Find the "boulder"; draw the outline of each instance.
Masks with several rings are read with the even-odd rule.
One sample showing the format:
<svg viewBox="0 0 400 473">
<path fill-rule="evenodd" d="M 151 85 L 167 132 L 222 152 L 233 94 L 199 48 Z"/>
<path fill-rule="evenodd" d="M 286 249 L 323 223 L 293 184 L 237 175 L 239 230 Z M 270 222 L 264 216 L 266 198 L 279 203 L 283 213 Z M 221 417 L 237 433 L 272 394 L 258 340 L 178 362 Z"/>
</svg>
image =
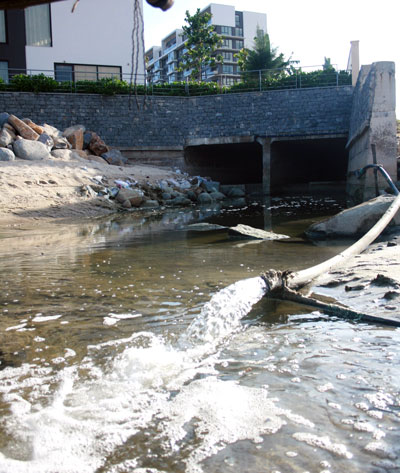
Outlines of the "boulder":
<svg viewBox="0 0 400 473">
<path fill-rule="evenodd" d="M 163 192 L 161 196 L 163 200 L 171 200 L 172 198 L 172 194 L 167 192 Z"/>
<path fill-rule="evenodd" d="M 59 149 L 55 149 L 51 152 L 51 156 L 59 160 L 68 161 L 83 161 L 83 159 L 75 150 Z"/>
<path fill-rule="evenodd" d="M 84 132 L 83 141 L 83 149 L 85 150 L 89 148 L 93 133 L 94 132 L 89 131 L 85 131 L 87 132 Z"/>
<path fill-rule="evenodd" d="M 220 201 L 225 199 L 226 197 L 223 193 L 216 191 L 214 191 L 210 193 L 210 195 L 214 201 Z"/>
<path fill-rule="evenodd" d="M 311 238 L 342 237 L 352 237 L 364 234 L 371 229 L 374 224 L 378 221 L 394 200 L 396 196 L 383 195 L 351 208 L 344 210 L 338 214 L 330 218 L 314 224 L 310 226 L 306 232 L 306 235 Z M 395 225 L 400 225 L 400 212 L 398 212 L 394 218 Z"/>
<path fill-rule="evenodd" d="M 29 160 L 34 161 L 46 159 L 50 158 L 50 154 L 47 147 L 43 143 L 22 138 L 15 140 L 13 145 L 13 149 L 16 156 L 21 159 Z"/>
<path fill-rule="evenodd" d="M 12 125 L 7 122 L 8 123 L 4 123 L 3 128 L 7 129 L 7 130 L 13 137 L 15 139 L 17 135 L 17 131 L 16 130 Z"/>
<path fill-rule="evenodd" d="M 222 187 L 221 185 L 220 191 L 230 198 L 238 198 L 243 197 L 246 195 L 245 191 L 244 186 L 223 185 Z"/>
<path fill-rule="evenodd" d="M 287 235 L 279 234 L 273 232 L 255 228 L 243 224 L 239 224 L 234 227 L 229 227 L 228 232 L 229 236 L 236 238 L 247 239 L 273 240 L 277 240 L 282 239 L 289 238 Z"/>
<path fill-rule="evenodd" d="M 97 162 L 101 164 L 105 164 L 108 165 L 107 161 L 103 158 L 99 156 L 89 154 L 89 155 L 86 156 L 86 159 L 90 161 Z"/>
<path fill-rule="evenodd" d="M 62 135 L 61 131 L 56 128 L 52 126 L 47 124 L 44 124 L 40 126 L 43 130 L 43 132 L 47 134 L 53 138 L 53 139 L 62 137 Z"/>
<path fill-rule="evenodd" d="M 94 155 L 101 156 L 109 151 L 109 149 L 103 140 L 95 133 L 93 133 L 92 136 L 89 146 L 90 151 L 92 151 Z"/>
<path fill-rule="evenodd" d="M 102 154 L 101 153 L 101 157 L 105 159 L 109 164 L 114 165 L 119 165 L 117 166 L 125 165 L 127 162 L 127 158 L 124 157 L 120 151 L 115 149 L 112 149 L 107 152 Z"/>
<path fill-rule="evenodd" d="M 208 193 L 210 193 L 221 190 L 220 189 L 220 183 L 215 181 L 202 180 L 201 185 Z"/>
<path fill-rule="evenodd" d="M 73 149 L 78 150 L 82 150 L 83 148 L 83 130 L 81 129 L 72 130 L 69 134 L 65 134 L 67 130 L 71 130 L 69 129 L 68 129 L 64 132 L 64 136 L 68 141 Z"/>
<path fill-rule="evenodd" d="M 29 118 L 25 118 L 21 120 L 26 124 L 38 134 L 41 135 L 43 132 L 44 134 L 44 129 L 40 126 L 36 124 L 31 120 Z"/>
<path fill-rule="evenodd" d="M 196 192 L 195 192 L 192 190 L 188 190 L 186 194 L 186 197 L 190 199 L 192 202 L 196 202 L 197 200 L 197 196 Z"/>
<path fill-rule="evenodd" d="M 159 206 L 159 202 L 156 200 L 150 199 L 143 202 L 140 207 L 143 208 L 158 208 Z"/>
<path fill-rule="evenodd" d="M 142 203 L 144 200 L 144 196 L 143 192 L 139 189 L 120 189 L 116 197 L 116 200 L 122 204 L 123 204 L 127 201 L 129 201 L 131 206 L 135 207 L 139 207 Z"/>
<path fill-rule="evenodd" d="M 0 148 L 0 161 L 14 161 L 15 159 L 15 155 L 13 151 L 7 148 Z"/>
<path fill-rule="evenodd" d="M 37 141 L 39 134 L 35 132 L 32 128 L 25 123 L 14 115 L 10 115 L 8 118 L 8 122 L 15 128 L 21 137 L 27 140 Z"/>
<path fill-rule="evenodd" d="M 0 132 L 0 147 L 4 147 L 5 148 L 9 145 L 13 143 L 14 140 L 11 134 L 6 128 L 2 128 Z"/>
<path fill-rule="evenodd" d="M 204 192 L 198 195 L 198 203 L 201 204 L 209 204 L 213 203 L 213 199 L 212 199 L 211 195 L 206 192 Z"/>
<path fill-rule="evenodd" d="M 49 135 L 45 133 L 42 133 L 39 137 L 37 141 L 42 143 L 51 151 L 54 145 L 54 141 L 52 137 Z"/>
<path fill-rule="evenodd" d="M 69 127 L 63 131 L 62 136 L 66 137 L 66 138 L 71 135 L 78 131 L 82 131 L 82 135 L 86 130 L 86 129 L 84 125 L 77 124 Z"/>
<path fill-rule="evenodd" d="M 180 195 L 168 201 L 168 205 L 177 206 L 186 206 L 191 205 L 192 202 L 184 196 L 182 195 Z"/>
<path fill-rule="evenodd" d="M 58 137 L 53 135 L 54 144 L 53 148 L 56 149 L 71 149 L 71 145 L 67 139 L 63 137 Z"/>
<path fill-rule="evenodd" d="M 229 227 L 219 225 L 217 224 L 212 224 L 204 222 L 200 222 L 202 223 L 197 223 L 188 225 L 187 229 L 188 231 L 199 232 L 207 232 L 214 231 L 212 232 L 219 231 L 227 231 Z"/>
<path fill-rule="evenodd" d="M 7 112 L 4 112 L 0 113 L 0 127 L 4 127 L 3 126 L 8 120 L 9 114 Z"/>
</svg>

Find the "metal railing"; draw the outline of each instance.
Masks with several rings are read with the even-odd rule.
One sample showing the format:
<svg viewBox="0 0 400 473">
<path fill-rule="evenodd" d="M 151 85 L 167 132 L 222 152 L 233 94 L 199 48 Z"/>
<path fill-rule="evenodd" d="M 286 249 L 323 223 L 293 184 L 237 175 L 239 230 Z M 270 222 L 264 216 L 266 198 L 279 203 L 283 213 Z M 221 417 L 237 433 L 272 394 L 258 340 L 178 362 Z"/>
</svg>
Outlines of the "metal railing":
<svg viewBox="0 0 400 473">
<path fill-rule="evenodd" d="M 155 95 L 180 95 L 191 96 L 245 92 L 257 92 L 271 90 L 334 87 L 351 85 L 351 75 L 346 71 L 339 71 L 333 68 L 325 69 L 321 66 L 312 66 L 305 68 L 297 68 L 291 67 L 283 69 L 249 71 L 226 74 L 221 74 L 209 70 L 202 72 L 202 82 L 190 81 L 187 77 L 182 81 L 177 80 L 178 73 L 169 74 L 160 72 L 134 75 L 130 74 L 103 72 L 63 71 L 28 69 L 12 69 L 0 72 L 0 76 L 3 80 L 0 84 L 0 91 L 52 92 L 73 93 L 96 93 L 106 95 L 124 94 Z"/>
</svg>

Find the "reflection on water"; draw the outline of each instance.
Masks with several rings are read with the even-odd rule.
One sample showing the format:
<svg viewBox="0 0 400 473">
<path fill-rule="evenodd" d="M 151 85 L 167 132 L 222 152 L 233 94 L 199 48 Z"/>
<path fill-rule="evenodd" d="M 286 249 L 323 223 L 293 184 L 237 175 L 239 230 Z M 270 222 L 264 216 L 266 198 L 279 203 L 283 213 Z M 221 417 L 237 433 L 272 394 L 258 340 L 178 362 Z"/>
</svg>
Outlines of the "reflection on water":
<svg viewBox="0 0 400 473">
<path fill-rule="evenodd" d="M 263 286 L 257 275 L 267 269 L 299 269 L 316 264 L 343 249 L 340 245 L 317 247 L 300 239 L 302 232 L 315 216 L 335 209 L 335 202 L 288 199 L 271 201 L 271 205 L 254 204 L 245 209 L 201 209 L 165 214 L 125 215 L 75 226 L 59 226 L 2 234 L 0 342 L 0 472 L 212 472 L 229 471 L 268 472 L 356 472 L 395 471 L 399 466 L 399 331 L 332 319 L 318 313 L 305 313 L 304 307 L 262 299 Z M 201 220 L 226 225 L 245 224 L 267 229 L 271 221 L 273 230 L 291 236 L 291 240 L 251 244 L 230 240 L 224 232 L 195 233 L 187 231 L 187 224 Z M 255 304 L 245 318 L 249 303 Z"/>
</svg>

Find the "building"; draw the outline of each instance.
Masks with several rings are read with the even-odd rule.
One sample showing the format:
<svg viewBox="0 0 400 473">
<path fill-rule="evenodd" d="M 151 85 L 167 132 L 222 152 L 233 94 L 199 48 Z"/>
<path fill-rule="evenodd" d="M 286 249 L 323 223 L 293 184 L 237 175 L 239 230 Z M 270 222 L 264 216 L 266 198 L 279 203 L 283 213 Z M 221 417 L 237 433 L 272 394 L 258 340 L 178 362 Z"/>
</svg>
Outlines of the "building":
<svg viewBox="0 0 400 473">
<path fill-rule="evenodd" d="M 87 0 L 80 2 L 72 14 L 72 10 L 75 0 L 67 0 L 48 4 L 44 4 L 21 9 L 0 10 L 0 77 L 7 81 L 13 74 L 20 73 L 37 74 L 41 72 L 53 76 L 59 81 L 72 80 L 95 80 L 105 77 L 120 77 L 131 72 L 133 14 L 132 3 L 126 0 Z M 144 75 L 144 63 L 141 59 L 138 64 L 138 74 Z M 143 58 L 143 47 L 139 46 L 139 57 Z"/>
<path fill-rule="evenodd" d="M 213 69 L 205 70 L 207 81 L 215 81 L 223 85 L 231 85 L 240 79 L 240 71 L 234 54 L 244 47 L 251 49 L 253 45 L 253 40 L 256 35 L 257 27 L 267 33 L 267 22 L 266 15 L 261 13 L 242 11 L 236 11 L 233 6 L 223 5 L 213 3 L 201 11 L 212 14 L 211 23 L 215 27 L 215 31 L 222 37 L 223 43 L 216 53 L 222 55 L 224 64 L 219 64 Z M 156 83 L 162 83 L 186 80 L 191 71 L 178 72 L 180 60 L 185 51 L 185 44 L 181 29 L 177 29 L 169 34 L 162 42 L 161 46 L 154 46 L 146 51 L 146 66 L 149 82 Z"/>
</svg>

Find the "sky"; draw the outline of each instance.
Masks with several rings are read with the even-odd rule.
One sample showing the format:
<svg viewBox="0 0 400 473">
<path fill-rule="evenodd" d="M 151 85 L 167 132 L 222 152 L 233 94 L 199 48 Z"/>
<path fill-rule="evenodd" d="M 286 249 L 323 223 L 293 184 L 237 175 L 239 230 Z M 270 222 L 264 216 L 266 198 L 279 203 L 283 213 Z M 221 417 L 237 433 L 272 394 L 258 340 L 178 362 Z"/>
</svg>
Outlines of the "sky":
<svg viewBox="0 0 400 473">
<path fill-rule="evenodd" d="M 235 6 L 236 10 L 267 13 L 267 28 L 273 47 L 277 47 L 285 56 L 300 61 L 299 65 L 303 67 L 320 65 L 324 64 L 324 57 L 330 58 L 333 65 L 340 69 L 346 69 L 350 50 L 350 40 L 360 40 L 360 65 L 381 61 L 393 61 L 397 65 L 396 110 L 397 118 L 400 118 L 400 0 L 335 0 L 330 2 L 325 0 L 213 0 L 175 0 L 173 7 L 166 12 L 151 7 L 144 1 L 144 11 L 145 49 L 161 44 L 161 40 L 171 32 L 184 24 L 186 9 L 193 15 L 198 7 L 202 9 L 211 3 L 217 3 Z"/>
</svg>

